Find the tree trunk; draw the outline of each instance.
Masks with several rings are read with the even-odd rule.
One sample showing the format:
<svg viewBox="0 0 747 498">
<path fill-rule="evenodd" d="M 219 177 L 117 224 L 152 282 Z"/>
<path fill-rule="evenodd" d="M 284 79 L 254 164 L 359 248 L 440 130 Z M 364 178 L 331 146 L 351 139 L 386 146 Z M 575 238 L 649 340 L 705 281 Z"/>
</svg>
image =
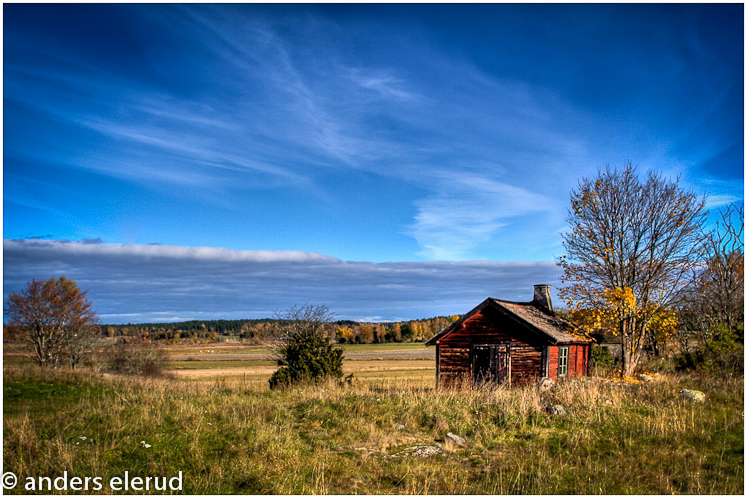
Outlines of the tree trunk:
<svg viewBox="0 0 747 498">
<path fill-rule="evenodd" d="M 620 373 L 620 377 L 622 378 L 626 376 L 629 368 L 630 360 L 630 350 L 631 346 L 629 340 L 627 332 L 627 324 L 626 320 L 621 320 L 619 324 L 619 333 L 621 341 L 621 355 L 622 363 Z"/>
<path fill-rule="evenodd" d="M 628 317 L 621 320 L 620 325 L 620 329 L 622 356 L 621 378 L 627 377 L 631 377 L 634 373 L 641 358 L 642 348 L 640 341 L 636 341 L 635 317 Z"/>
</svg>

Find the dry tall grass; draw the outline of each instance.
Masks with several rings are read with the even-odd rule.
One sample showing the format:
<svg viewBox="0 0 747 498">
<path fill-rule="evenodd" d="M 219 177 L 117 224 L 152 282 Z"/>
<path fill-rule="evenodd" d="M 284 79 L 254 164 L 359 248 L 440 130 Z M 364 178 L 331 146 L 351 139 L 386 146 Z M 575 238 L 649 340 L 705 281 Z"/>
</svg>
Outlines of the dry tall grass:
<svg viewBox="0 0 747 498">
<path fill-rule="evenodd" d="M 662 377 L 660 381 L 641 385 L 622 385 L 596 378 L 565 382 L 544 393 L 534 387 L 451 391 L 435 391 L 404 380 L 340 387 L 335 384 L 303 387 L 276 393 L 240 379 L 210 383 L 106 377 L 29 369 L 5 372 L 4 471 L 13 471 L 20 477 L 70 475 L 103 477 L 105 482 L 128 471 L 139 476 L 171 476 L 183 470 L 187 493 L 332 494 L 367 493 L 428 494 L 704 493 L 739 494 L 743 493 L 743 380 L 700 379 L 683 376 Z M 468 444 L 429 458 L 389 458 L 394 454 L 414 444 L 441 444 L 447 431 L 467 437 Z M 707 390 L 709 401 L 697 406 L 678 397 L 679 389 L 692 387 Z M 550 416 L 545 407 L 561 403 L 569 411 L 566 417 Z"/>
</svg>

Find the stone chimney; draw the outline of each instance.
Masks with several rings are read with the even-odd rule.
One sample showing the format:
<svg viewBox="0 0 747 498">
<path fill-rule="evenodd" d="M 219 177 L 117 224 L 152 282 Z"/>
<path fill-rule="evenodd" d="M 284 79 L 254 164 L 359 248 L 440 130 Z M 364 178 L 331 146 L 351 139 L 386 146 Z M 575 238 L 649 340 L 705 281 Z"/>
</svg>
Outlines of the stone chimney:
<svg viewBox="0 0 747 498">
<path fill-rule="evenodd" d="M 551 300 L 550 289 L 551 285 L 541 284 L 539 285 L 534 285 L 534 295 L 532 303 L 552 313 L 553 312 Z"/>
</svg>

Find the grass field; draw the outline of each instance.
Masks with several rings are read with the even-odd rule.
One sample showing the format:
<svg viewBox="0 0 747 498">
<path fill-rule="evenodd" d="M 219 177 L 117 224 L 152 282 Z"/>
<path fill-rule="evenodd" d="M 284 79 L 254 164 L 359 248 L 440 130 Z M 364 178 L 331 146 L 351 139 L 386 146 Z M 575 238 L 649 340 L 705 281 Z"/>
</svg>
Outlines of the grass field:
<svg viewBox="0 0 747 498">
<path fill-rule="evenodd" d="M 270 347 L 252 346 L 239 348 L 224 343 L 216 347 L 173 346 L 166 348 L 169 370 L 179 378 L 207 381 L 222 379 L 240 379 L 257 384 L 267 381 L 271 375 L 277 368 L 277 363 L 271 359 L 273 351 Z M 342 345 L 345 354 L 343 368 L 345 374 L 351 374 L 362 380 L 383 379 L 395 377 L 406 377 L 417 378 L 432 387 L 435 383 L 435 348 L 427 348 L 421 343 L 391 343 L 393 344 Z"/>
<path fill-rule="evenodd" d="M 245 345 L 234 342 L 223 342 L 208 345 L 198 344 L 168 345 L 163 348 L 167 362 L 167 369 L 176 376 L 190 380 L 211 381 L 223 378 L 242 378 L 254 382 L 267 381 L 277 367 L 277 362 L 271 358 L 275 350 L 269 346 Z M 427 348 L 421 343 L 392 343 L 388 344 L 364 344 L 342 345 L 345 355 L 343 368 L 346 374 L 352 373 L 361 379 L 386 378 L 396 375 L 414 376 L 419 379 L 432 378 L 431 386 L 435 383 L 435 348 Z M 4 365 L 11 367 L 21 367 L 33 364 L 22 346 L 17 344 L 4 348 Z"/>
<path fill-rule="evenodd" d="M 196 382 L 188 379 L 152 380 L 96 375 L 89 372 L 46 372 L 31 368 L 6 368 L 4 375 L 4 472 L 13 471 L 22 481 L 29 476 L 100 476 L 106 484 L 113 476 L 174 476 L 183 472 L 183 493 L 402 494 L 703 494 L 744 494 L 743 378 L 723 380 L 685 376 L 662 376 L 660 381 L 645 384 L 621 385 L 598 378 L 566 382 L 545 393 L 533 387 L 485 391 L 441 392 L 432 389 L 432 371 L 409 369 L 360 371 L 353 386 L 325 385 L 270 392 L 263 376 L 242 376 Z M 464 436 L 468 443 L 427 458 L 393 456 L 417 444 L 442 445 L 447 431 Z M 710 398 L 702 405 L 683 400 L 677 393 L 684 388 L 702 389 Z M 564 417 L 551 416 L 544 408 L 551 403 L 562 403 L 570 413 Z M 365 360 L 361 364 L 385 364 L 388 360 Z M 107 486 L 98 493 L 113 493 Z"/>
<path fill-rule="evenodd" d="M 257 345 L 243 344 L 232 342 L 223 342 L 206 345 L 202 344 L 191 345 L 193 344 L 169 345 L 164 347 L 165 351 L 170 355 L 193 354 L 209 354 L 213 355 L 230 354 L 263 354 L 268 355 L 273 353 L 273 348 L 262 345 Z M 381 344 L 344 344 L 339 346 L 347 353 L 388 353 L 400 351 L 428 351 L 435 352 L 435 347 L 428 348 L 422 343 L 383 343 Z"/>
</svg>

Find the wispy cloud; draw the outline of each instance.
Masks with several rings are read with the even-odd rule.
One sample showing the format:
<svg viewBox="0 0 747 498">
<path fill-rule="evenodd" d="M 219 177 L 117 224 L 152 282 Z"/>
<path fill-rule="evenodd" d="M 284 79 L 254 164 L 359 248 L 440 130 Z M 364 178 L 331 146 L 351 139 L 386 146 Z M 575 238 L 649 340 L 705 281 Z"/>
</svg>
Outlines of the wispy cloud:
<svg viewBox="0 0 747 498">
<path fill-rule="evenodd" d="M 406 82 L 402 79 L 395 76 L 389 71 L 377 71 L 369 69 L 350 68 L 350 79 L 359 85 L 363 88 L 377 92 L 381 96 L 392 99 L 396 101 L 413 101 L 422 99 L 422 97 L 417 95 L 411 91 L 406 89 Z"/>
<path fill-rule="evenodd" d="M 447 260 L 459 260 L 468 259 L 473 250 L 494 236 L 499 229 L 516 218 L 526 215 L 550 210 L 554 208 L 553 204 L 548 198 L 521 188 L 476 175 L 458 175 L 450 173 L 442 175 L 439 181 L 439 192 L 434 196 L 417 202 L 418 210 L 412 230 L 413 235 L 423 248 L 422 255 L 430 259 Z"/>
<path fill-rule="evenodd" d="M 557 283 L 558 272 L 554 262 L 410 262 L 380 263 L 345 261 L 319 254 L 290 251 L 236 251 L 220 248 L 198 248 L 150 245 L 130 245 L 40 240 L 12 240 L 4 239 L 4 296 L 19 290 L 32 279 L 66 276 L 90 291 L 89 296 L 101 316 L 109 323 L 206 318 L 251 318 L 271 316 L 273 311 L 308 302 L 326 304 L 344 320 L 375 316 L 379 320 L 402 320 L 465 312 L 488 296 L 520 301 L 531 300 L 533 283 Z"/>
<path fill-rule="evenodd" d="M 712 209 L 719 208 L 740 201 L 744 200 L 733 195 L 727 194 L 716 194 L 714 195 L 709 195 L 706 199 L 706 209 Z"/>
<path fill-rule="evenodd" d="M 492 14 L 490 49 L 475 49 L 438 23 L 429 26 L 426 11 L 406 30 L 363 15 L 342 19 L 293 5 L 276 9 L 242 5 L 151 5 L 116 7 L 141 47 L 119 46 L 126 60 L 112 64 L 109 54 L 93 56 L 31 25 L 13 46 L 24 49 L 5 58 L 5 107 L 18 106 L 15 120 L 27 123 L 26 141 L 6 140 L 6 170 L 23 177 L 26 164 L 7 161 L 19 157 L 28 163 L 55 162 L 60 170 L 74 168 L 138 187 L 145 201 L 182 204 L 180 224 L 189 227 L 209 209 L 231 212 L 230 229 L 240 232 L 233 219 L 252 219 L 272 225 L 275 213 L 254 208 L 248 198 L 275 207 L 277 198 L 298 200 L 296 211 L 311 209 L 330 238 L 337 236 L 338 213 L 356 211 L 335 203 L 363 175 L 375 178 L 380 189 L 408 192 L 386 208 L 399 225 L 377 236 L 408 234 L 418 243 L 412 254 L 428 259 L 530 258 L 548 259 L 548 252 L 530 249 L 557 247 L 568 194 L 579 176 L 593 175 L 597 167 L 626 160 L 673 175 L 697 175 L 702 165 L 729 149 L 742 141 L 741 127 L 720 119 L 742 81 L 688 22 L 655 14 L 650 26 L 663 26 L 666 37 L 633 39 L 621 26 L 639 22 L 632 7 L 550 9 L 497 7 L 479 11 Z M 737 180 L 712 195 L 712 206 L 740 196 Z M 26 197 L 10 193 L 13 203 L 44 206 L 48 187 Z M 282 221 L 290 232 L 303 232 L 305 227 L 289 207 Z M 497 250 L 506 236 L 525 244 L 525 251 Z M 374 238 L 357 252 L 375 259 L 379 244 Z M 344 219 L 346 227 L 371 227 L 365 216 Z M 621 67 L 604 67 L 610 74 L 598 75 L 600 61 L 614 60 L 619 58 Z M 513 21 L 533 26 L 532 35 L 514 33 Z M 37 133 L 37 123 L 52 123 L 54 133 Z M 465 18 L 472 7 L 444 7 Z M 126 225 L 147 225 L 147 219 L 126 221 Z M 613 31 L 609 40 L 598 37 L 607 28 Z M 683 43 L 676 35 L 681 24 L 685 25 Z M 594 47 L 594 40 L 615 46 Z"/>
</svg>

